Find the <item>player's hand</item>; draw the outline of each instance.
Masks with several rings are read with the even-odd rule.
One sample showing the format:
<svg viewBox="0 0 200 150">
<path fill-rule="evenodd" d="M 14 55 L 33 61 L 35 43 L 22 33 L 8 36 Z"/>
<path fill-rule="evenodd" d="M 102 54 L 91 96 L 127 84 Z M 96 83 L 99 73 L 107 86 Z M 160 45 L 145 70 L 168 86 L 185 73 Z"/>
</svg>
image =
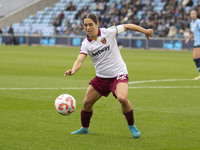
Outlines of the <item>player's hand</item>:
<svg viewBox="0 0 200 150">
<path fill-rule="evenodd" d="M 186 39 L 185 44 L 188 44 L 189 43 L 189 39 Z"/>
<path fill-rule="evenodd" d="M 70 69 L 68 70 L 64 73 L 64 76 L 70 75 L 74 75 L 75 71 L 73 71 Z"/>
<path fill-rule="evenodd" d="M 149 40 L 149 37 L 152 37 L 153 31 L 153 29 L 147 29 L 146 31 L 146 35 L 145 33 L 147 39 Z"/>
</svg>

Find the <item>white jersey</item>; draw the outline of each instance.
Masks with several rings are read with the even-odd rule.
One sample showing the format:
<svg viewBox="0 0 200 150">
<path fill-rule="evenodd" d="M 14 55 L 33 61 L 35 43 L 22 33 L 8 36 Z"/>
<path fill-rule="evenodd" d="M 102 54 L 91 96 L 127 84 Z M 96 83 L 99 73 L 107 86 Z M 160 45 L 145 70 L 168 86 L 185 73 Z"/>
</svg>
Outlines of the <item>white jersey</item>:
<svg viewBox="0 0 200 150">
<path fill-rule="evenodd" d="M 102 78 L 113 78 L 118 76 L 122 74 L 128 74 L 127 68 L 125 63 L 122 58 L 119 50 L 117 42 L 116 37 L 118 33 L 117 28 L 113 26 L 113 27 L 105 29 L 106 28 L 100 28 L 98 32 L 97 41 L 95 41 L 89 38 L 89 36 L 87 36 L 82 43 L 80 54 L 83 54 L 90 55 L 91 58 L 96 71 L 96 75 Z"/>
</svg>

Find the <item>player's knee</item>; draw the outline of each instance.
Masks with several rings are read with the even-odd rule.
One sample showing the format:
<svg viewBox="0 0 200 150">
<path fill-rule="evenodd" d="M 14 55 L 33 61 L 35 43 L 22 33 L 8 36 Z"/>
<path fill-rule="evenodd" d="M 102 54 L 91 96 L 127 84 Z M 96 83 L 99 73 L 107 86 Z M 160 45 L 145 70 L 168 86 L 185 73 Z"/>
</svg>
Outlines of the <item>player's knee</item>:
<svg viewBox="0 0 200 150">
<path fill-rule="evenodd" d="M 89 106 L 89 102 L 84 100 L 83 103 L 83 107 L 86 108 Z"/>
<path fill-rule="evenodd" d="M 117 98 L 121 104 L 122 105 L 126 106 L 127 104 L 128 106 L 128 98 L 126 96 L 120 95 L 118 96 L 117 97 Z"/>
<path fill-rule="evenodd" d="M 83 106 L 84 110 L 89 111 L 92 107 L 92 103 L 87 100 L 84 100 L 83 102 Z"/>
</svg>

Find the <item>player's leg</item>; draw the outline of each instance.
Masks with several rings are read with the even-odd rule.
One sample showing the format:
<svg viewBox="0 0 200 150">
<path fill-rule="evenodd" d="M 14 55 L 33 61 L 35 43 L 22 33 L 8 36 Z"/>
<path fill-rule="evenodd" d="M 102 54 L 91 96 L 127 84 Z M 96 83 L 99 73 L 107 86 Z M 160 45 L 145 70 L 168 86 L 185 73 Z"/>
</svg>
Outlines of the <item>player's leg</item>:
<svg viewBox="0 0 200 150">
<path fill-rule="evenodd" d="M 92 85 L 91 84 L 88 88 L 88 89 L 86 93 L 85 98 L 83 102 L 83 108 L 81 112 L 81 119 L 82 127 L 87 128 L 89 127 L 91 116 L 92 118 L 93 110 L 93 106 L 97 100 L 101 97 L 101 94 L 100 94 L 94 89 Z"/>
<path fill-rule="evenodd" d="M 200 79 L 200 47 L 196 48 L 194 48 L 193 51 L 193 59 L 199 72 L 199 76 L 194 79 Z"/>
<path fill-rule="evenodd" d="M 88 89 L 86 93 L 85 98 L 83 102 L 83 110 L 89 112 L 93 110 L 93 106 L 94 104 L 102 95 L 94 89 L 92 85 L 89 85 Z"/>
<path fill-rule="evenodd" d="M 90 120 L 92 116 L 93 112 L 93 106 L 94 104 L 101 96 L 93 87 L 91 84 L 88 88 L 88 89 L 86 93 L 85 98 L 83 102 L 83 108 L 81 112 L 81 121 L 82 127 L 78 130 L 71 133 L 72 134 L 88 134 L 90 133 L 89 128 Z"/>
<path fill-rule="evenodd" d="M 121 109 L 123 113 L 124 114 L 130 112 L 132 109 L 131 103 L 128 101 L 128 83 L 122 82 L 121 82 L 116 85 L 115 94 L 121 105 Z"/>
<path fill-rule="evenodd" d="M 140 133 L 138 129 L 135 127 L 134 120 L 134 115 L 132 107 L 130 101 L 128 99 L 128 83 L 124 82 L 119 82 L 121 83 L 118 83 L 115 90 L 115 94 L 121 105 L 121 107 L 123 114 L 124 114 L 128 124 L 130 130 L 133 136 L 133 137 L 137 138 L 140 137 Z"/>
</svg>

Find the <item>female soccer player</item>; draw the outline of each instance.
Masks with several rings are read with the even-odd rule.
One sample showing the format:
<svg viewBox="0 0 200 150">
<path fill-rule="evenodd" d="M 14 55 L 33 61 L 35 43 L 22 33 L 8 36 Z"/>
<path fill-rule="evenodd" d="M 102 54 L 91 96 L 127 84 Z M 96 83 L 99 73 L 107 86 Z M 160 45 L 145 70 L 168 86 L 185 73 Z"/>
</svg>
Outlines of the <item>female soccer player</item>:
<svg viewBox="0 0 200 150">
<path fill-rule="evenodd" d="M 93 14 L 88 14 L 82 20 L 87 37 L 83 40 L 79 56 L 75 62 L 72 69 L 67 70 L 64 74 L 64 76 L 68 75 L 72 75 L 76 73 L 81 67 L 83 62 L 88 54 L 91 58 L 96 71 L 96 75 L 94 79 L 90 81 L 88 89 L 86 93 L 85 98 L 83 102 L 83 108 L 81 112 L 81 121 L 82 127 L 78 130 L 70 134 L 90 134 L 89 128 L 90 120 L 92 116 L 93 112 L 93 106 L 98 99 L 102 96 L 107 97 L 111 91 L 116 98 L 117 98 L 121 105 L 121 109 L 127 121 L 128 125 L 133 137 L 138 138 L 140 134 L 139 130 L 135 127 L 134 120 L 133 110 L 131 104 L 128 99 L 128 73 L 126 65 L 121 56 L 117 43 L 116 36 L 121 33 L 126 32 L 124 31 L 131 30 L 138 31 L 145 34 L 148 40 L 152 35 L 154 29 L 145 29 L 136 25 L 132 24 L 125 24 L 111 27 L 106 29 L 104 28 L 98 28 L 99 22 L 97 16 Z"/>
<path fill-rule="evenodd" d="M 196 10 L 191 10 L 190 12 L 190 16 L 192 20 L 190 24 L 191 35 L 187 38 L 189 39 L 186 39 L 185 44 L 188 44 L 189 40 L 193 38 L 194 37 L 193 53 L 193 59 L 199 72 L 199 76 L 194 79 L 199 80 L 200 78 L 200 19 L 197 18 L 197 14 Z"/>
</svg>

